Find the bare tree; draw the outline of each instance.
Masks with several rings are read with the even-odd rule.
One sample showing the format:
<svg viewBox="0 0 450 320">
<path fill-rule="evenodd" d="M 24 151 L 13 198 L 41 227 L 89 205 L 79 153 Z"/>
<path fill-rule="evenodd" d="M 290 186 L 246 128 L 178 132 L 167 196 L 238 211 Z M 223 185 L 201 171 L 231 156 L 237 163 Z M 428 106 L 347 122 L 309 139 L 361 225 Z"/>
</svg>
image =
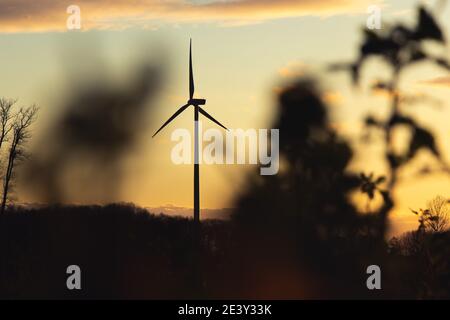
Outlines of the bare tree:
<svg viewBox="0 0 450 320">
<path fill-rule="evenodd" d="M 450 213 L 450 207 L 449 200 L 442 196 L 437 196 L 432 200 L 428 202 L 429 217 L 427 220 L 427 228 L 433 232 L 443 232 L 447 230 L 448 226 L 449 219 Z"/>
<path fill-rule="evenodd" d="M 10 184 L 12 179 L 15 166 L 17 162 L 23 160 L 26 156 L 24 145 L 31 136 L 30 127 L 36 118 L 38 109 L 35 105 L 24 109 L 22 108 L 18 111 L 14 118 L 11 131 L 12 131 L 12 137 L 8 156 L 8 160 L 3 183 L 3 192 L 1 208 L 1 213 L 4 213 L 10 189 Z"/>
<path fill-rule="evenodd" d="M 414 214 L 418 216 L 419 220 L 419 227 L 418 231 L 427 232 L 427 231 L 435 233 L 447 231 L 449 221 L 450 213 L 450 204 L 448 199 L 441 196 L 437 196 L 432 200 L 428 202 L 428 208 L 424 210 L 425 209 L 420 209 L 417 211 L 410 209 Z"/>
<path fill-rule="evenodd" d="M 11 121 L 13 118 L 12 109 L 14 105 L 16 102 L 16 100 L 10 99 L 0 98 L 0 150 L 3 145 L 3 144 L 7 139 L 8 134 L 10 133 L 13 127 Z"/>
</svg>

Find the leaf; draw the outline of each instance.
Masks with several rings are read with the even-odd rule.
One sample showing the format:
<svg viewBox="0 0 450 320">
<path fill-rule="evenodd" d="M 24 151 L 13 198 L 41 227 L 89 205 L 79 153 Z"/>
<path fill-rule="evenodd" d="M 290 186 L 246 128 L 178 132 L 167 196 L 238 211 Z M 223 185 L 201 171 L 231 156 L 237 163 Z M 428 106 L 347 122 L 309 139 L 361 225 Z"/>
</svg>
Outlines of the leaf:
<svg viewBox="0 0 450 320">
<path fill-rule="evenodd" d="M 450 70 L 450 64 L 446 59 L 442 58 L 436 58 L 434 59 L 435 63 L 444 68 L 448 70 Z"/>
<path fill-rule="evenodd" d="M 396 155 L 392 153 L 388 153 L 387 158 L 388 161 L 391 168 L 395 169 L 402 165 L 404 162 L 406 160 L 401 157 L 397 156 Z"/>
<path fill-rule="evenodd" d="M 366 117 L 365 122 L 366 126 L 368 126 L 381 127 L 382 125 L 379 121 L 374 118 L 374 117 L 370 115 Z"/>
<path fill-rule="evenodd" d="M 366 38 L 366 42 L 369 41 L 378 41 L 380 39 L 378 35 L 374 30 L 369 30 L 371 29 L 364 28 L 363 30 L 365 38 Z"/>
<path fill-rule="evenodd" d="M 419 150 L 424 148 L 430 150 L 436 157 L 440 158 L 440 154 L 438 150 L 436 145 L 434 136 L 428 131 L 426 129 L 415 126 L 413 136 L 411 140 L 407 157 L 411 160 L 416 154 Z"/>
<path fill-rule="evenodd" d="M 430 39 L 435 40 L 440 42 L 444 42 L 443 34 L 440 28 L 432 16 L 428 12 L 424 7 L 419 7 L 419 21 L 415 31 L 415 39 L 420 40 Z"/>
<path fill-rule="evenodd" d="M 379 176 L 375 182 L 376 185 L 377 183 L 377 185 L 382 183 L 386 181 L 386 177 L 384 176 L 380 176 L 380 178 Z"/>
<path fill-rule="evenodd" d="M 396 125 L 404 124 L 406 125 L 415 126 L 415 123 L 413 119 L 409 117 L 401 115 L 397 113 L 394 113 L 391 117 L 388 123 L 389 126 L 392 127 Z"/>
<path fill-rule="evenodd" d="M 426 54 L 424 52 L 420 50 L 415 50 L 411 55 L 410 60 L 413 62 L 417 62 L 423 60 L 427 58 Z"/>
</svg>

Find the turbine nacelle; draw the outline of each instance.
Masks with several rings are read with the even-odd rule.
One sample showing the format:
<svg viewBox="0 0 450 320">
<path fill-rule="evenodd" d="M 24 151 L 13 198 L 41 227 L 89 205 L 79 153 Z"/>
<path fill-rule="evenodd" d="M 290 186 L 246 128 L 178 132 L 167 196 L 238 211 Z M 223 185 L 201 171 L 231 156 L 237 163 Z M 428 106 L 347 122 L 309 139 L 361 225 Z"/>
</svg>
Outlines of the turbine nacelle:
<svg viewBox="0 0 450 320">
<path fill-rule="evenodd" d="M 190 105 L 198 106 L 201 105 L 205 105 L 206 103 L 206 99 L 189 99 L 187 103 Z"/>
</svg>

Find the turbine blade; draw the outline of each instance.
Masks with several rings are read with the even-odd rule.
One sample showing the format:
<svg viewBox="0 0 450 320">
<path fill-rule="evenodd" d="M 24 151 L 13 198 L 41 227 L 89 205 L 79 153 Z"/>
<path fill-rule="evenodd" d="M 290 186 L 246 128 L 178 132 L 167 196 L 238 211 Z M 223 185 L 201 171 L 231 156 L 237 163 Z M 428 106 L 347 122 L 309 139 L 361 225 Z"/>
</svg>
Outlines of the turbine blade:
<svg viewBox="0 0 450 320">
<path fill-rule="evenodd" d="M 194 82 L 193 70 L 192 61 L 192 39 L 190 39 L 190 43 L 189 62 L 189 85 L 190 99 L 192 99 L 194 94 L 195 89 Z"/>
<path fill-rule="evenodd" d="M 199 112 L 206 117 L 218 125 L 226 130 L 228 130 L 228 129 L 215 119 L 203 109 L 201 107 L 197 107 L 199 108 Z"/>
<path fill-rule="evenodd" d="M 180 114 L 190 105 L 188 104 L 187 104 L 183 106 L 170 117 L 155 133 L 152 137 L 152 138 L 154 137 L 166 126 Z"/>
</svg>

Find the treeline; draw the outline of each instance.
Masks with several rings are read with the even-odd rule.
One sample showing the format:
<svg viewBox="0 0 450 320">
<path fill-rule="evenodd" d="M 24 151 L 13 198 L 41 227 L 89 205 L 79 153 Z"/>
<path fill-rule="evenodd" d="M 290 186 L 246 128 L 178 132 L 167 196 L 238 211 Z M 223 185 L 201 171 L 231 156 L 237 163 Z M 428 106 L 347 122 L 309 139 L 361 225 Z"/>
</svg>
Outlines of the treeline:
<svg viewBox="0 0 450 320">
<path fill-rule="evenodd" d="M 353 243 L 353 249 L 343 247 L 343 240 L 335 244 L 334 257 L 330 256 L 326 245 L 317 243 L 304 244 L 288 235 L 279 233 L 281 226 L 258 238 L 255 230 L 235 221 L 205 221 L 198 230 L 191 219 L 149 214 L 146 210 L 130 205 L 118 204 L 105 206 L 56 206 L 41 208 L 12 208 L 0 217 L 0 251 L 2 255 L 0 262 L 0 298 L 19 298 L 107 299 L 216 298 L 350 298 L 360 299 L 450 298 L 449 257 L 450 232 L 411 233 L 387 244 L 382 251 L 357 254 L 356 247 L 366 247 L 367 243 Z M 369 291 L 366 287 L 366 264 L 379 264 L 382 271 L 382 290 Z M 68 290 L 66 286 L 67 275 L 66 270 L 69 265 L 78 265 L 81 269 L 81 290 Z M 344 265 L 354 265 L 351 270 L 344 269 Z"/>
<path fill-rule="evenodd" d="M 13 199 L 11 197 L 13 186 L 13 182 L 17 165 L 29 156 L 25 148 L 27 142 L 31 137 L 31 126 L 36 119 L 38 108 L 34 105 L 25 108 L 21 107 L 16 107 L 17 100 L 0 98 L 0 167 L 2 171 L 2 188 L 0 214 L 4 213 L 8 201 Z"/>
</svg>

